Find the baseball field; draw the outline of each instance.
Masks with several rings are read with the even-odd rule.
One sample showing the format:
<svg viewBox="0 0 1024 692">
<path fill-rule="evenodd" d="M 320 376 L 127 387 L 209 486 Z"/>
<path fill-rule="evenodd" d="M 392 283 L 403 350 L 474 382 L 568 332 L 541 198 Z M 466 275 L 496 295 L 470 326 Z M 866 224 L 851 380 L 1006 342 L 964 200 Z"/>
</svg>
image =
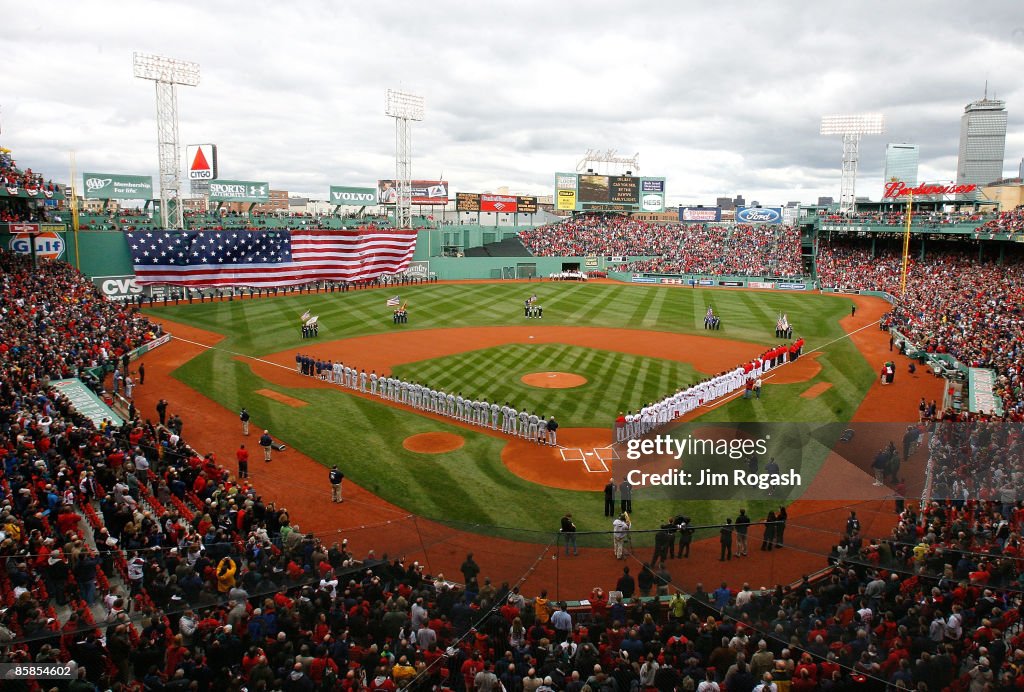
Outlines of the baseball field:
<svg viewBox="0 0 1024 692">
<path fill-rule="evenodd" d="M 412 515 L 466 527 L 485 535 L 546 542 L 564 512 L 573 511 L 579 531 L 608 532 L 609 523 L 602 513 L 583 510 L 602 506 L 601 489 L 613 471 L 612 428 L 616 416 L 748 360 L 774 344 L 775 319 L 783 312 L 807 343 L 806 357 L 766 375 L 762 398 L 731 397 L 695 412 L 701 424 L 768 422 L 835 424 L 852 420 L 874 380 L 875 363 L 869 364 L 847 332 L 852 298 L 832 295 L 640 286 L 611 283 L 508 282 L 444 284 L 187 304 L 151 309 L 153 316 L 181 325 L 207 332 L 189 341 L 201 350 L 173 371 L 172 377 L 233 413 L 246 406 L 257 427 L 269 429 L 279 440 L 323 465 L 339 464 L 349 481 Z M 478 398 L 505 403 L 559 420 L 561 448 L 545 447 L 417 411 L 297 374 L 296 352 Z M 685 512 L 698 524 L 715 524 L 735 514 L 739 501 L 717 494 L 710 500 L 694 490 L 682 496 L 637 492 L 634 529 L 654 529 L 669 514 Z M 824 462 L 824 454 L 788 449 L 782 441 L 770 451 L 805 475 L 804 485 L 770 497 L 743 495 L 741 504 L 756 518 L 781 502 L 799 501 Z M 397 292 L 409 308 L 410 323 L 395 326 L 386 300 Z M 305 312 L 319 316 L 320 332 L 316 339 L 301 339 L 300 318 Z M 525 319 L 521 304 L 533 294 L 544 308 L 543 319 Z M 722 319 L 721 330 L 705 331 L 702 322 L 709 307 Z M 581 537 L 581 544 L 604 545 L 605 536 Z M 878 332 L 866 316 L 858 332 Z M 230 440 L 241 439 L 237 428 L 220 431 Z M 568 386 L 542 381 L 567 377 Z"/>
</svg>

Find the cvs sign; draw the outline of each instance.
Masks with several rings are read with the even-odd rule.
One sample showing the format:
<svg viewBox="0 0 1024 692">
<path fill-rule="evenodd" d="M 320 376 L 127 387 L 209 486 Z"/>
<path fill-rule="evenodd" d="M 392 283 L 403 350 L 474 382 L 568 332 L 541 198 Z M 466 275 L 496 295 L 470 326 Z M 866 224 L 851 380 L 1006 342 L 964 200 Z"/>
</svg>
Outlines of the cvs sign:
<svg viewBox="0 0 1024 692">
<path fill-rule="evenodd" d="M 54 232 L 35 233 L 35 253 L 38 258 L 54 260 L 60 258 L 65 250 L 65 243 L 62 237 Z M 13 252 L 21 254 L 33 254 L 33 248 L 32 233 L 18 232 L 11 236 L 8 248 Z M 17 225 L 12 225 L 12 230 L 16 231 L 20 230 Z"/>
<path fill-rule="evenodd" d="M 137 284 L 135 277 L 131 275 L 125 276 L 93 277 L 93 283 L 106 299 L 117 301 L 129 300 L 143 293 L 143 288 Z"/>
</svg>

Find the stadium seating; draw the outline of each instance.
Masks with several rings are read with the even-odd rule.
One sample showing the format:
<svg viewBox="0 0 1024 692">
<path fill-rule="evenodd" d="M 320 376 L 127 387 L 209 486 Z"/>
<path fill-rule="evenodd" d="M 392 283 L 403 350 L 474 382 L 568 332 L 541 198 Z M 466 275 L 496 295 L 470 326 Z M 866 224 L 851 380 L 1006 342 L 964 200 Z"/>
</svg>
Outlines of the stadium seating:
<svg viewBox="0 0 1024 692">
<path fill-rule="evenodd" d="M 598 591 L 579 594 L 567 630 L 555 630 L 547 598 L 525 598 L 509 584 L 469 590 L 428 577 L 416 565 L 360 563 L 343 541 L 329 545 L 296 529 L 288 516 L 212 459 L 187 447 L 174 416 L 164 426 L 137 417 L 123 429 L 97 428 L 48 386 L 48 380 L 119 362 L 122 353 L 156 336 L 159 330 L 130 308 L 101 300 L 90 282 L 62 262 L 48 262 L 34 272 L 26 259 L 0 250 L 0 446 L 4 463 L 0 472 L 0 658 L 18 662 L 77 661 L 82 675 L 68 689 L 224 690 L 497 690 L 491 672 L 507 692 L 613 692 L 694 690 L 707 678 L 731 692 L 749 692 L 766 672 L 775 682 L 759 692 L 904 688 L 930 690 L 1018 689 L 1024 682 L 1024 637 L 1018 625 L 1022 577 L 1020 531 L 1024 510 L 1017 498 L 1020 430 L 977 421 L 932 429 L 935 497 L 920 513 L 908 505 L 893 533 L 874 541 L 862 535 L 855 517 L 842 528 L 821 574 L 789 588 L 699 590 L 685 597 L 644 598 L 655 578 L 611 585 L 629 604 Z M 1011 314 L 1022 285 L 1018 265 L 973 264 L 965 253 L 949 252 L 914 266 L 914 300 L 893 315 L 923 336 L 935 331 L 936 346 L 964 349 L 960 336 L 936 318 L 940 307 L 962 303 L 965 271 L 969 310 L 993 311 L 1002 332 L 972 318 L 956 329 L 983 330 L 987 350 L 964 355 L 993 360 L 1017 352 L 1001 316 Z M 820 270 L 830 285 L 892 286 L 893 256 L 867 257 L 861 247 L 825 246 Z M 739 233 L 722 240 L 770 246 L 773 239 Z M 966 465 L 961 450 L 969 445 L 975 452 Z"/>
<path fill-rule="evenodd" d="M 519 236 L 525 246 L 536 256 L 656 256 L 648 260 L 630 262 L 619 267 L 623 271 L 676 274 L 794 277 L 802 275 L 799 232 L 794 228 L 767 225 L 761 226 L 739 225 L 733 227 L 671 224 L 655 224 L 619 216 L 588 215 L 520 232 Z"/>
<path fill-rule="evenodd" d="M 906 295 L 900 295 L 902 253 L 895 249 L 884 249 L 871 256 L 870 246 L 852 241 L 839 241 L 819 246 L 817 269 L 821 287 L 884 291 L 900 298 L 883 322 L 884 326 L 897 328 L 926 353 L 949 353 L 967 366 L 993 368 L 998 372 L 998 392 L 1009 420 L 1024 420 L 1024 305 L 1024 263 L 1020 254 L 1009 248 L 1002 263 L 990 260 L 979 261 L 977 246 L 952 245 L 947 249 L 932 243 L 925 258 L 911 257 L 908 268 Z"/>
</svg>

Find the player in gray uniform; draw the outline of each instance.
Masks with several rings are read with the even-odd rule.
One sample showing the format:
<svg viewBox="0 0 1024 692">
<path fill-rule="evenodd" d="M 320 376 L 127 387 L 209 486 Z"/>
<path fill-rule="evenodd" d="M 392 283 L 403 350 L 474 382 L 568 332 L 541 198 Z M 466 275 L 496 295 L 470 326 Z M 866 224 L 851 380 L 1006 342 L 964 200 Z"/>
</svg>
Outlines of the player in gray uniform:
<svg viewBox="0 0 1024 692">
<path fill-rule="evenodd" d="M 465 401 L 460 391 L 455 397 L 456 409 L 456 419 L 461 421 L 464 417 L 465 407 Z"/>
<path fill-rule="evenodd" d="M 539 417 L 534 413 L 529 415 L 528 420 L 528 426 L 527 439 L 536 443 L 538 436 L 538 429 Z"/>
<path fill-rule="evenodd" d="M 409 383 L 400 380 L 400 403 L 408 403 L 409 399 Z"/>
<path fill-rule="evenodd" d="M 518 413 L 518 418 L 519 422 L 518 427 L 518 436 L 524 438 L 526 437 L 528 432 L 529 412 L 524 409 Z"/>
<path fill-rule="evenodd" d="M 378 377 L 375 372 L 376 371 L 371 371 L 369 376 L 370 388 L 371 394 L 376 395 L 378 391 Z"/>
<path fill-rule="evenodd" d="M 367 384 L 368 376 L 364 369 L 360 373 L 360 386 L 359 388 L 361 392 L 367 392 Z"/>
<path fill-rule="evenodd" d="M 506 432 L 511 435 L 515 436 L 517 431 L 518 412 L 513 406 L 509 405 L 507 420 L 507 428 Z"/>
<path fill-rule="evenodd" d="M 323 372 L 324 379 L 328 382 L 333 383 L 333 363 L 329 360 L 325 365 Z"/>
<path fill-rule="evenodd" d="M 455 398 L 453 394 L 449 393 L 445 393 L 445 415 L 448 417 L 452 417 L 454 413 L 455 405 Z"/>
<path fill-rule="evenodd" d="M 489 424 L 490 410 L 491 412 L 490 404 L 485 398 L 481 403 L 479 411 L 479 425 L 484 428 L 487 428 Z"/>
<path fill-rule="evenodd" d="M 439 412 L 438 404 L 442 393 L 432 389 L 430 393 L 430 399 L 431 397 L 430 406 L 431 406 L 430 410 L 435 413 Z"/>
<path fill-rule="evenodd" d="M 538 422 L 538 436 L 534 441 L 540 444 L 547 444 L 547 421 L 545 417 L 541 415 Z"/>
<path fill-rule="evenodd" d="M 500 410 L 500 406 L 495 402 L 490 405 L 491 419 L 491 426 L 492 430 L 497 430 L 498 423 Z"/>
<path fill-rule="evenodd" d="M 508 402 L 500 408 L 502 428 L 503 433 L 508 433 L 509 411 L 510 407 Z"/>
</svg>

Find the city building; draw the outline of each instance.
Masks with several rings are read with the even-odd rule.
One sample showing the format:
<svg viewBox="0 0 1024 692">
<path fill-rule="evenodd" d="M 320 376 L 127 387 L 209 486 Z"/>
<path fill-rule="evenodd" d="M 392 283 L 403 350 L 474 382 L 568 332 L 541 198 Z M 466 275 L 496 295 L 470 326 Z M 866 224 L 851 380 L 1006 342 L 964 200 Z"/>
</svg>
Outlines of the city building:
<svg viewBox="0 0 1024 692">
<path fill-rule="evenodd" d="M 1003 171 L 1007 122 L 1008 117 L 1004 101 L 987 98 L 987 93 L 985 98 L 966 105 L 961 120 L 959 150 L 956 181 L 956 185 L 973 184 L 984 186 L 1003 178 Z M 973 199 L 974 195 L 960 197 Z"/>
<path fill-rule="evenodd" d="M 818 197 L 817 206 L 828 207 L 834 204 L 834 198 L 830 196 L 821 196 L 823 197 Z"/>
<path fill-rule="evenodd" d="M 733 202 L 732 198 L 728 197 L 717 197 L 716 200 L 715 206 L 719 207 L 724 210 L 729 210 L 733 209 Z"/>
<path fill-rule="evenodd" d="M 269 198 L 266 203 L 256 204 L 251 211 L 259 213 L 289 212 L 289 196 L 288 191 L 271 189 L 269 192 Z"/>
<path fill-rule="evenodd" d="M 909 187 L 915 186 L 918 182 L 919 152 L 919 146 L 915 144 L 899 143 L 889 143 L 886 147 L 884 167 L 883 185 L 892 181 L 902 182 Z M 883 201 L 891 199 L 883 196 Z"/>
<path fill-rule="evenodd" d="M 993 182 L 982 189 L 982 199 L 998 202 L 998 211 L 1010 211 L 1024 203 L 1024 181 L 1020 177 Z"/>
</svg>

